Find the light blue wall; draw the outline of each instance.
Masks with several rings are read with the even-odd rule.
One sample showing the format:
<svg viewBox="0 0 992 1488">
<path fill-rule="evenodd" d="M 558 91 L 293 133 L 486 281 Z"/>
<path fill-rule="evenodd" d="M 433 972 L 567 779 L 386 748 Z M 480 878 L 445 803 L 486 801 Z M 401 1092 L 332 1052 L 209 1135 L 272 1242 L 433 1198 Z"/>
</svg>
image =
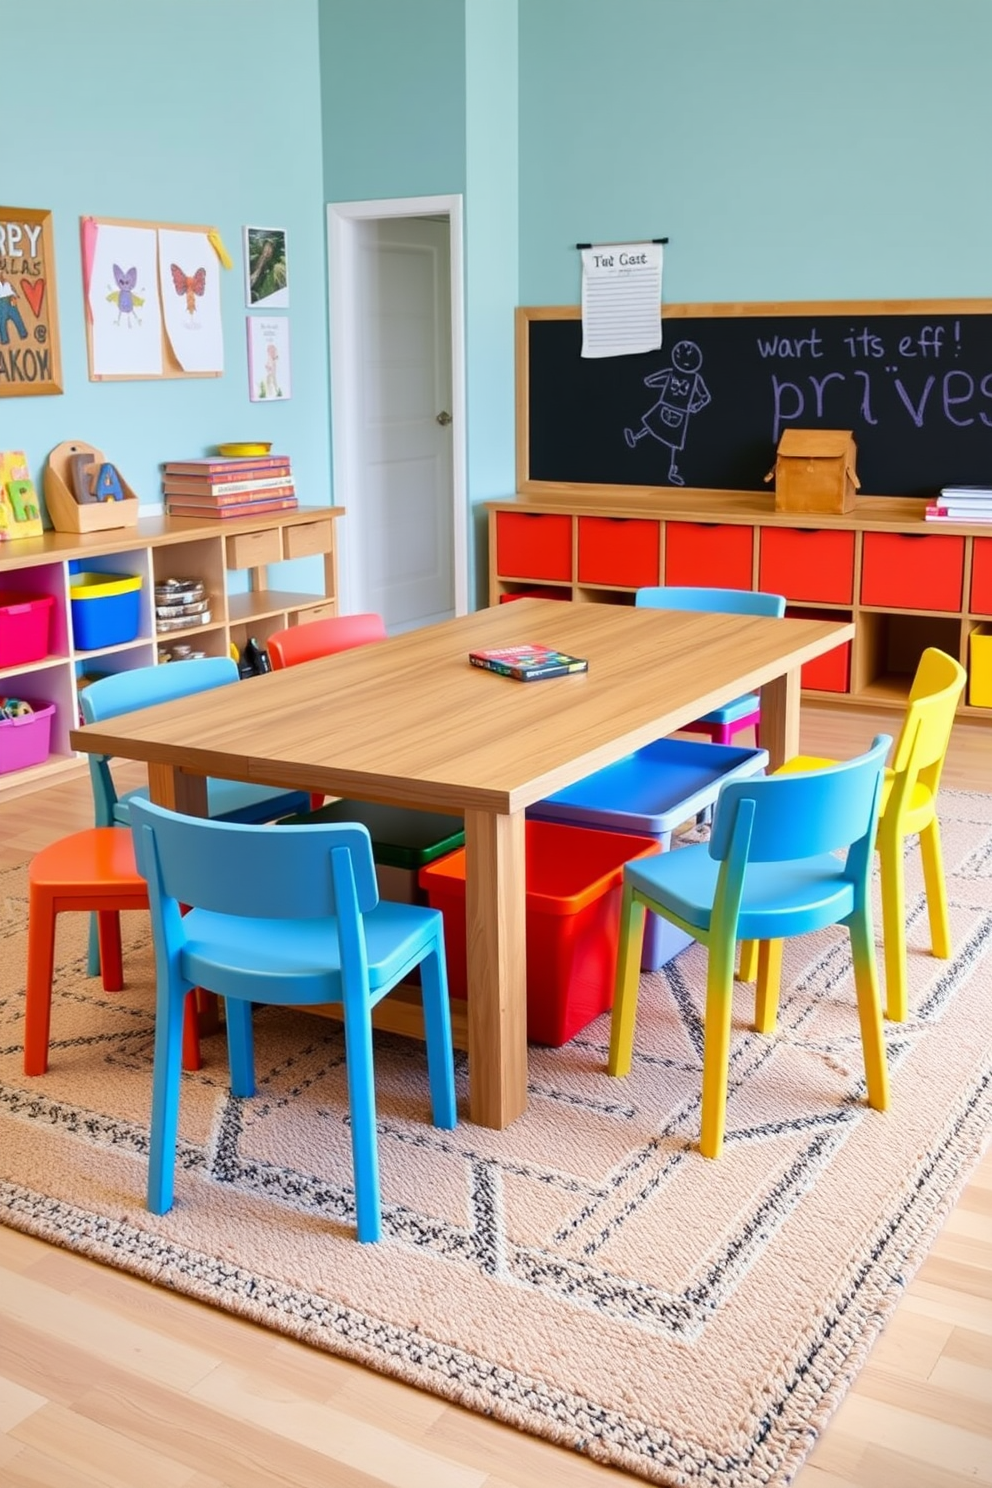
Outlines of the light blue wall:
<svg viewBox="0 0 992 1488">
<path fill-rule="evenodd" d="M 520 9 L 521 185 L 520 299 L 526 304 L 577 304 L 581 290 L 575 241 L 669 236 L 663 298 L 681 301 L 977 296 L 992 293 L 992 82 L 992 2 L 985 0 L 660 0 L 522 0 Z"/>
<path fill-rule="evenodd" d="M 49 209 L 53 212 L 64 394 L 0 399 L 0 447 L 24 448 L 38 485 L 51 448 L 70 438 L 90 442 L 118 466 L 144 503 L 160 502 L 160 462 L 209 453 L 219 440 L 265 438 L 291 457 L 304 504 L 324 504 L 329 498 L 329 420 L 317 0 L 296 0 L 275 9 L 265 0 L 213 0 L 186 9 L 156 0 L 126 7 L 110 0 L 31 0 L 31 4 L 3 6 L 4 114 L 0 137 L 0 196 L 4 205 Z M 221 276 L 225 371 L 222 378 L 93 383 L 88 380 L 78 220 L 87 215 L 217 226 L 235 265 Z M 286 228 L 291 301 L 292 397 L 279 405 L 251 404 L 248 395 L 242 231 L 245 224 Z"/>
</svg>

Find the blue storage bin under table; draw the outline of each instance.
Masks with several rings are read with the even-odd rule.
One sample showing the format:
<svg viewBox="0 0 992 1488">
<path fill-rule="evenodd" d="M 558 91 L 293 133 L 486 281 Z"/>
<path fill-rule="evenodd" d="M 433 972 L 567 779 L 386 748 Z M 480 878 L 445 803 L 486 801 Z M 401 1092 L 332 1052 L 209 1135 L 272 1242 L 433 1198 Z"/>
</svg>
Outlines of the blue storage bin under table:
<svg viewBox="0 0 992 1488">
<path fill-rule="evenodd" d="M 672 834 L 678 826 L 712 806 L 724 782 L 764 773 L 769 758 L 767 750 L 663 738 L 527 808 L 528 818 L 649 836 L 659 841 L 663 851 L 671 847 Z M 652 912 L 646 916 L 641 969 L 655 971 L 692 943 L 692 937 Z"/>
</svg>

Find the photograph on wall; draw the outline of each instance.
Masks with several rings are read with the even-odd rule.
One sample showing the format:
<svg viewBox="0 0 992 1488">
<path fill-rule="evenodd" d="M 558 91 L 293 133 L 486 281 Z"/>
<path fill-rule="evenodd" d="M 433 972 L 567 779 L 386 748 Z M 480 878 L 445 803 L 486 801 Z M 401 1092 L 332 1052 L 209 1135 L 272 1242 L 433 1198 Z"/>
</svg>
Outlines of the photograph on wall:
<svg viewBox="0 0 992 1488">
<path fill-rule="evenodd" d="M 162 326 L 157 267 L 157 235 L 154 227 L 100 222 L 88 217 L 81 226 L 84 282 L 86 288 L 90 352 L 90 378 L 115 377 L 157 377 L 163 374 Z"/>
<path fill-rule="evenodd" d="M 287 400 L 291 395 L 290 351 L 289 342 L 289 322 L 287 317 L 248 316 L 247 320 L 249 383 L 250 400 L 254 402 Z"/>
<path fill-rule="evenodd" d="M 205 231 L 159 227 L 158 231 L 159 277 L 166 333 L 179 366 L 187 373 L 221 373 L 224 367 L 220 285 L 220 266 L 217 254 Z"/>
<path fill-rule="evenodd" d="M 51 212 L 44 210 L 0 206 L 0 398 L 62 393 L 55 277 L 55 263 Z"/>
<path fill-rule="evenodd" d="M 282 229 L 244 227 L 244 246 L 246 285 L 246 306 L 267 309 L 288 308 L 289 302 L 286 232 Z"/>
</svg>

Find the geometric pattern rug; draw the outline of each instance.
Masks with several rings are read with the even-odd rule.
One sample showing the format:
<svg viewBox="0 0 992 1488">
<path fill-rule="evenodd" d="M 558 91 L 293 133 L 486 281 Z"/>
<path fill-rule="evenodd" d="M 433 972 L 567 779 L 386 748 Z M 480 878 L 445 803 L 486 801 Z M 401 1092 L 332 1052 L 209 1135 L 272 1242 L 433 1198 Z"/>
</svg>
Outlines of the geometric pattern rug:
<svg viewBox="0 0 992 1488">
<path fill-rule="evenodd" d="M 385 1238 L 373 1246 L 357 1244 L 340 1025 L 302 1013 L 265 1009 L 256 1014 L 257 1096 L 245 1101 L 228 1094 L 223 1035 L 205 1038 L 203 1070 L 183 1077 L 176 1206 L 159 1218 L 144 1209 L 154 998 L 148 915 L 124 915 L 126 990 L 109 996 L 86 973 L 86 915 L 63 916 L 58 926 L 50 1072 L 29 1080 L 21 1071 L 27 878 L 22 867 L 0 877 L 0 1221 L 302 1340 L 654 1482 L 704 1488 L 783 1488 L 848 1388 L 986 1145 L 992 1111 L 992 796 L 945 790 L 940 805 L 954 953 L 948 962 L 931 957 L 917 842 L 906 849 L 910 1011 L 905 1025 L 885 1024 L 893 1103 L 884 1115 L 867 1108 L 847 936 L 834 929 L 786 943 L 778 1031 L 769 1038 L 752 1032 L 753 987 L 735 990 L 727 1142 L 718 1163 L 698 1154 L 704 952 L 695 944 L 642 983 L 633 1072 L 621 1081 L 605 1074 L 608 1014 L 560 1049 L 530 1048 L 528 1112 L 502 1133 L 468 1121 L 464 1056 L 457 1056 L 460 1126 L 446 1133 L 429 1125 L 424 1046 L 381 1032 L 374 1037 Z"/>
</svg>

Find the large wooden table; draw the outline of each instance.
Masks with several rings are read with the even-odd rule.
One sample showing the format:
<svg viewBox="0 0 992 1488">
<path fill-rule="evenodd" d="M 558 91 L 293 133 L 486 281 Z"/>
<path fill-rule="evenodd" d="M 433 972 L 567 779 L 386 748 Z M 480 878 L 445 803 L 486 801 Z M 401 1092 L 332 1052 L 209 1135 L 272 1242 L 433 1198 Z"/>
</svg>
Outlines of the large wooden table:
<svg viewBox="0 0 992 1488">
<path fill-rule="evenodd" d="M 147 762 L 152 800 L 195 815 L 205 812 L 205 776 L 212 775 L 465 815 L 467 857 L 468 1043 L 471 1119 L 502 1129 L 526 1109 L 525 807 L 744 692 L 761 689 L 762 739 L 774 765 L 798 751 L 800 666 L 854 636 L 852 623 L 700 614 L 526 598 L 267 676 L 78 729 L 71 734 L 73 747 Z M 470 666 L 468 650 L 538 641 L 589 659 L 589 672 L 524 684 Z"/>
</svg>

